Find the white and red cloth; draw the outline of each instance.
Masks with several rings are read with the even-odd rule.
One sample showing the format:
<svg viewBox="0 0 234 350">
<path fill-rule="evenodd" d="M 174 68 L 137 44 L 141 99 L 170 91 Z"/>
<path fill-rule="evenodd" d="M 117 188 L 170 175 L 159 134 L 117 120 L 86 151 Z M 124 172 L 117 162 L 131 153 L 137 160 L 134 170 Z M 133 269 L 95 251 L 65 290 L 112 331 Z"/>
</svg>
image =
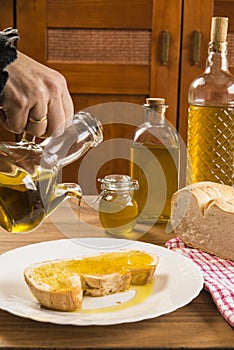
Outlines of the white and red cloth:
<svg viewBox="0 0 234 350">
<path fill-rule="evenodd" d="M 204 288 L 209 291 L 219 311 L 228 323 L 234 328 L 234 262 L 227 260 L 222 259 L 215 256 L 187 246 L 177 237 L 170 240 L 166 243 L 167 248 L 176 251 L 193 260 L 200 268 L 202 272 L 204 280 Z"/>
</svg>

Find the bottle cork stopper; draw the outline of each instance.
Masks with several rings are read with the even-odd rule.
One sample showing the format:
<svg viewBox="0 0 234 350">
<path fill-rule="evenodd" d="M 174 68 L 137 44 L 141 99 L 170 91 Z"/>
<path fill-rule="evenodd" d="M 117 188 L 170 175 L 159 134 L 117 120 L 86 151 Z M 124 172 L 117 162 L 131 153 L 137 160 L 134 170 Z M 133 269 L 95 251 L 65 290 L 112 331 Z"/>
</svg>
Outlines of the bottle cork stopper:
<svg viewBox="0 0 234 350">
<path fill-rule="evenodd" d="M 147 104 L 151 106 L 153 106 L 165 104 L 165 98 L 147 98 L 146 101 Z"/>
<path fill-rule="evenodd" d="M 227 38 L 228 24 L 228 20 L 230 20 L 226 17 L 214 17 L 212 18 L 211 31 L 211 42 L 225 42 Z"/>
</svg>

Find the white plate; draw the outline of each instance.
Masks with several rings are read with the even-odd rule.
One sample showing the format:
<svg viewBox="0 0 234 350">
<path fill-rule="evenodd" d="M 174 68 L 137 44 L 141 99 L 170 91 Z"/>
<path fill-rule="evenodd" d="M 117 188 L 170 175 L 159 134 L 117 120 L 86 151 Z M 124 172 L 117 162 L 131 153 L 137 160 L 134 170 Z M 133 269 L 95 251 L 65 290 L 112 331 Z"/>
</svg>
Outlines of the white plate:
<svg viewBox="0 0 234 350">
<path fill-rule="evenodd" d="M 37 321 L 68 325 L 109 325 L 133 322 L 156 317 L 173 311 L 187 304 L 198 295 L 203 286 L 203 277 L 198 267 L 186 257 L 162 247 L 146 243 L 104 238 L 82 238 L 73 240 L 67 239 L 33 244 L 4 253 L 0 257 L 0 308 L 18 316 L 32 319 Z M 24 268 L 35 262 L 60 258 L 67 258 L 82 255 L 93 255 L 101 251 L 110 251 L 119 250 L 120 248 L 137 249 L 158 255 L 160 260 L 151 286 L 146 287 L 142 286 L 137 288 L 133 287 L 129 291 L 99 298 L 84 297 L 82 309 L 76 312 L 61 312 L 44 309 L 35 300 L 24 281 L 23 274 Z"/>
</svg>

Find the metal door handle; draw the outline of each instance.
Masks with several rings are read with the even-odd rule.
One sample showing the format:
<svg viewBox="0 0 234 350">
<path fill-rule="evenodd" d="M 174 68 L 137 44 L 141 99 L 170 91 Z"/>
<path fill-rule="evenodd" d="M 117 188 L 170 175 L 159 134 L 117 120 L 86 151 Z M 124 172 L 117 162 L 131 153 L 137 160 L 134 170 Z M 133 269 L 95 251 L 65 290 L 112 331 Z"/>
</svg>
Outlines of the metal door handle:
<svg viewBox="0 0 234 350">
<path fill-rule="evenodd" d="M 165 30 L 166 31 L 163 31 L 161 35 L 162 37 L 162 47 L 161 60 L 163 65 L 167 65 L 169 58 L 169 48 L 170 40 L 170 36 L 169 32 Z"/>
<path fill-rule="evenodd" d="M 201 32 L 199 31 L 194 31 L 193 34 L 193 64 L 196 65 L 198 64 L 200 60 L 201 46 Z"/>
</svg>

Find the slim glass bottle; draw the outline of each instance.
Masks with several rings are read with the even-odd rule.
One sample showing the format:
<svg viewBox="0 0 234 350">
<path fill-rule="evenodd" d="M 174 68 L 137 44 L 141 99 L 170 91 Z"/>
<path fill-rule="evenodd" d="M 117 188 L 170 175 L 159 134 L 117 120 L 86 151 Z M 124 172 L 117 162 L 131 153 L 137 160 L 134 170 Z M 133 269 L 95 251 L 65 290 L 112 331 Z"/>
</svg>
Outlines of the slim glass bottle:
<svg viewBox="0 0 234 350">
<path fill-rule="evenodd" d="M 145 121 L 136 131 L 131 148 L 131 163 L 130 174 L 132 178 L 138 180 L 139 186 L 139 190 L 134 194 L 138 204 L 141 219 L 145 221 L 149 220 L 155 223 L 167 222 L 170 218 L 171 200 L 172 194 L 178 190 L 179 166 L 179 142 L 177 133 L 171 125 L 167 121 L 165 117 L 165 113 L 168 106 L 165 102 L 165 98 L 147 98 L 145 106 Z"/>
<path fill-rule="evenodd" d="M 228 18 L 220 17 L 212 17 L 211 36 L 208 52 L 208 56 L 204 73 L 196 78 L 190 85 L 188 96 L 189 107 L 188 124 L 188 148 L 187 175 L 187 184 L 202 181 L 211 181 L 233 186 L 234 184 L 234 78 L 230 73 L 228 69 L 227 50 L 227 39 Z"/>
</svg>

